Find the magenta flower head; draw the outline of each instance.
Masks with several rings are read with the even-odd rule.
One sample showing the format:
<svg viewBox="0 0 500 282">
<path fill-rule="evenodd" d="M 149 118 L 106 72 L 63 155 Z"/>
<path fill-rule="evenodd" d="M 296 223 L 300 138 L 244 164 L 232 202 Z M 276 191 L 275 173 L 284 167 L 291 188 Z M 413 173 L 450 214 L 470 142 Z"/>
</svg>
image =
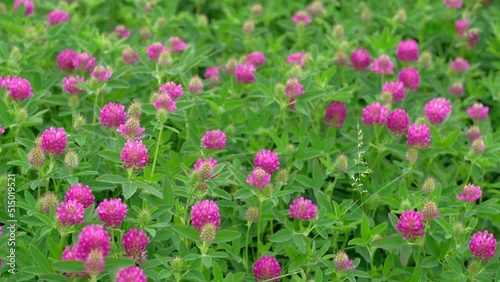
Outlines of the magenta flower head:
<svg viewBox="0 0 500 282">
<path fill-rule="evenodd" d="M 100 122 L 102 126 L 115 129 L 116 128 L 125 123 L 126 119 L 126 117 L 125 106 L 118 103 L 112 103 L 112 102 L 107 104 L 101 109 L 100 116 Z"/>
<path fill-rule="evenodd" d="M 84 222 L 84 208 L 82 204 L 75 200 L 68 201 L 62 202 L 60 206 L 56 208 L 57 214 L 57 218 L 63 227 L 67 225 L 71 225 L 80 224 Z"/>
<path fill-rule="evenodd" d="M 482 193 L 480 186 L 477 186 L 470 184 L 464 186 L 462 193 L 457 196 L 457 199 L 466 202 L 474 203 L 481 197 Z"/>
<path fill-rule="evenodd" d="M 452 109 L 451 102 L 448 100 L 444 98 L 434 98 L 425 105 L 424 109 L 424 113 L 432 125 L 433 124 L 438 124 L 443 122 L 451 113 Z"/>
<path fill-rule="evenodd" d="M 209 224 L 214 225 L 216 230 L 219 230 L 220 224 L 220 219 L 219 208 L 215 202 L 211 200 L 203 200 L 198 202 L 192 207 L 191 220 L 192 224 L 198 231 L 202 231 L 203 226 Z"/>
<path fill-rule="evenodd" d="M 396 102 L 404 102 L 405 92 L 404 84 L 399 81 L 395 81 L 397 82 L 386 82 L 383 87 L 382 90 L 383 93 L 390 93 L 392 97 L 392 100 Z"/>
<path fill-rule="evenodd" d="M 191 77 L 188 88 L 189 88 L 189 91 L 193 94 L 200 94 L 203 90 L 203 83 L 200 78 L 199 76 L 194 76 L 192 77 Z"/>
<path fill-rule="evenodd" d="M 81 261 L 85 261 L 93 250 L 97 250 L 100 251 L 103 257 L 106 258 L 110 251 L 110 237 L 107 231 L 100 225 L 93 224 L 84 227 L 78 237 L 78 246 L 76 250 L 75 249 L 76 244 L 73 249 L 74 256 Z"/>
<path fill-rule="evenodd" d="M 353 68 L 359 71 L 364 71 L 369 65 L 371 61 L 371 59 L 370 55 L 367 50 L 363 49 L 365 48 L 360 48 L 360 49 L 353 51 L 350 58 Z"/>
<path fill-rule="evenodd" d="M 70 94 L 78 94 L 84 91 L 76 86 L 80 85 L 80 84 L 85 82 L 85 78 L 77 75 L 78 76 L 71 76 L 63 78 L 63 85 L 65 90 Z"/>
<path fill-rule="evenodd" d="M 212 131 L 207 131 L 204 135 L 201 140 L 203 142 L 203 146 L 205 149 L 214 150 L 219 150 L 224 149 L 224 148 L 226 144 L 226 137 L 225 133 L 217 129 Z"/>
<path fill-rule="evenodd" d="M 91 73 L 90 76 L 96 79 L 101 82 L 105 82 L 108 81 L 112 74 L 113 73 L 102 66 L 100 64 L 98 67 L 97 65 Z"/>
<path fill-rule="evenodd" d="M 171 51 L 174 53 L 179 53 L 183 51 L 187 48 L 187 44 L 182 40 L 178 37 L 171 37 L 169 40 L 169 41 L 171 45 Z"/>
<path fill-rule="evenodd" d="M 146 135 L 142 134 L 145 130 L 145 128 L 140 126 L 140 122 L 138 118 L 136 117 L 132 117 L 127 120 L 125 124 L 120 125 L 117 130 L 120 134 L 121 136 L 127 140 L 138 140 L 144 138 L 145 136 Z"/>
<path fill-rule="evenodd" d="M 147 278 L 143 272 L 139 267 L 135 266 L 131 267 L 121 269 L 116 278 L 116 282 L 147 282 Z"/>
<path fill-rule="evenodd" d="M 247 179 L 247 183 L 251 184 L 252 185 L 258 189 L 262 189 L 266 188 L 269 183 L 271 179 L 271 175 L 268 173 L 263 169 L 259 167 L 257 167 L 248 175 Z"/>
<path fill-rule="evenodd" d="M 52 127 L 44 131 L 41 137 L 41 142 L 40 146 L 43 152 L 49 155 L 58 156 L 62 154 L 67 145 L 67 136 L 65 130 L 62 128 L 58 128 Z"/>
<path fill-rule="evenodd" d="M 381 55 L 380 57 L 375 60 L 371 66 L 371 70 L 375 73 L 383 75 L 393 74 L 394 73 L 393 69 L 394 65 L 389 56 L 385 55 Z"/>
<path fill-rule="evenodd" d="M 345 252 L 344 250 L 339 250 L 335 256 L 336 271 L 346 271 L 351 270 L 356 268 L 356 267 L 353 263 L 353 262 L 348 256 Z"/>
<path fill-rule="evenodd" d="M 497 243 L 492 233 L 490 233 L 486 230 L 480 231 L 474 234 L 471 239 L 469 243 L 469 248 L 472 253 L 474 257 L 479 257 L 480 260 L 487 262 L 489 262 L 488 258 L 492 258 L 495 257 L 495 251 Z"/>
<path fill-rule="evenodd" d="M 122 53 L 122 58 L 125 64 L 133 64 L 139 61 L 138 57 L 136 53 L 132 48 L 128 47 L 125 47 Z"/>
<path fill-rule="evenodd" d="M 166 47 L 162 44 L 158 42 L 155 42 L 147 47 L 147 54 L 150 59 L 154 61 L 158 61 L 159 58 L 161 53 L 164 51 L 168 51 L 168 48 Z"/>
<path fill-rule="evenodd" d="M 303 85 L 299 83 L 299 81 L 295 78 L 289 78 L 286 84 L 285 95 L 286 96 L 295 97 L 295 96 L 304 94 L 304 89 Z"/>
<path fill-rule="evenodd" d="M 453 60 L 450 66 L 453 71 L 458 72 L 464 72 L 468 70 L 469 69 L 469 65 L 468 61 L 462 58 L 455 58 L 457 59 Z"/>
<path fill-rule="evenodd" d="M 467 19 L 460 19 L 455 22 L 455 28 L 459 37 L 462 38 L 466 37 L 468 24 L 469 23 Z"/>
<path fill-rule="evenodd" d="M 419 54 L 418 43 L 414 40 L 404 40 L 399 43 L 397 50 L 397 55 L 398 59 L 404 62 L 417 62 L 419 58 Z"/>
<path fill-rule="evenodd" d="M 306 25 L 310 24 L 311 23 L 311 19 L 307 13 L 307 12 L 302 10 L 295 13 L 292 18 L 292 21 L 297 24 L 300 22 L 302 22 Z"/>
<path fill-rule="evenodd" d="M 95 198 L 93 194 L 88 185 L 84 185 L 80 183 L 71 186 L 66 193 L 65 197 L 65 201 L 68 202 L 72 201 L 76 201 L 82 205 L 84 210 L 85 209 L 94 203 Z"/>
<path fill-rule="evenodd" d="M 304 67 L 305 63 L 304 56 L 305 58 L 305 54 L 301 52 L 297 52 L 299 53 L 294 53 L 290 54 L 287 58 L 287 66 L 291 65 L 293 63 L 301 67 Z"/>
<path fill-rule="evenodd" d="M 157 92 L 161 95 L 164 94 L 168 94 L 174 101 L 180 98 L 183 94 L 183 89 L 181 84 L 177 84 L 174 82 L 168 82 L 166 83 L 161 85 L 159 91 Z"/>
<path fill-rule="evenodd" d="M 84 71 L 89 72 L 94 68 L 96 58 L 87 53 L 81 53 L 79 54 L 78 54 L 74 57 L 73 62 L 74 68 L 80 70 Z"/>
<path fill-rule="evenodd" d="M 317 214 L 317 209 L 316 205 L 313 204 L 311 200 L 302 198 L 301 196 L 299 199 L 294 200 L 290 207 L 289 213 L 291 218 L 294 218 L 300 220 L 309 220 L 315 218 Z"/>
<path fill-rule="evenodd" d="M 141 230 L 135 229 L 131 229 L 123 235 L 123 246 L 126 251 L 127 255 L 136 261 L 139 265 L 143 265 L 146 261 L 147 252 L 146 248 L 150 241 L 145 232 Z"/>
<path fill-rule="evenodd" d="M 105 223 L 105 226 L 109 226 L 116 229 L 122 222 L 124 220 L 128 210 L 127 205 L 119 198 L 115 199 L 106 200 L 106 199 L 98 205 L 97 209 L 98 213 L 99 219 Z"/>
<path fill-rule="evenodd" d="M 266 171 L 267 173 L 271 174 L 279 168 L 280 162 L 278 156 L 278 154 L 269 150 L 267 150 L 263 149 L 257 153 L 255 159 L 254 158 L 254 163 L 255 167 L 260 167 Z"/>
<path fill-rule="evenodd" d="M 409 117 L 405 110 L 403 109 L 395 109 L 388 115 L 387 122 L 387 126 L 390 131 L 394 134 L 398 135 L 402 135 L 407 131 L 409 124 Z"/>
<path fill-rule="evenodd" d="M 345 104 L 338 102 L 334 101 L 329 104 L 326 110 L 324 121 L 328 126 L 334 126 L 338 128 L 342 127 L 342 126 L 347 115 L 347 110 Z"/>
<path fill-rule="evenodd" d="M 128 38 L 130 35 L 130 33 L 127 28 L 123 25 L 119 25 L 118 24 L 112 32 L 112 33 L 118 35 L 116 36 L 120 39 Z"/>
<path fill-rule="evenodd" d="M 248 64 L 254 65 L 256 67 L 263 65 L 265 62 L 265 57 L 263 53 L 261 52 L 253 52 L 249 54 L 248 55 L 245 63 Z"/>
<path fill-rule="evenodd" d="M 479 38 L 479 34 L 477 30 L 469 30 L 467 34 L 467 45 L 470 49 L 471 48 L 475 47 L 478 43 Z"/>
<path fill-rule="evenodd" d="M 489 107 L 482 105 L 484 104 L 478 103 L 476 103 L 472 106 L 467 108 L 467 111 L 472 120 L 476 121 L 480 121 L 485 119 L 488 117 Z"/>
<path fill-rule="evenodd" d="M 423 237 L 424 235 L 423 228 L 424 230 L 424 225 L 423 220 L 421 214 L 417 211 L 409 210 L 411 211 L 405 211 L 401 216 L 396 226 L 396 231 L 404 233 L 403 239 L 414 239 L 419 236 Z"/>
<path fill-rule="evenodd" d="M 202 180 L 206 180 L 214 177 L 213 173 L 213 169 L 218 165 L 217 161 L 211 157 L 207 158 L 199 158 L 195 164 L 194 165 L 194 169 L 198 171 Z"/>
<path fill-rule="evenodd" d="M 238 66 L 237 66 L 235 70 L 235 75 L 238 83 L 246 84 L 250 84 L 255 82 L 255 78 L 254 73 L 255 69 L 254 65 L 248 64 L 243 64 Z"/>
<path fill-rule="evenodd" d="M 17 12 L 18 9 L 21 4 L 24 4 L 25 10 L 25 16 L 31 16 L 34 14 L 33 9 L 34 9 L 34 5 L 32 1 L 30 0 L 16 0 L 14 3 L 14 12 Z"/>
<path fill-rule="evenodd" d="M 121 160 L 124 164 L 124 168 L 126 169 L 133 168 L 135 172 L 136 170 L 146 166 L 149 158 L 147 149 L 145 145 L 144 146 L 141 140 L 137 141 L 131 140 L 126 142 L 124 147 L 121 153 Z"/>
<path fill-rule="evenodd" d="M 444 0 L 444 3 L 448 8 L 453 9 L 459 9 L 461 8 L 463 4 L 462 0 Z"/>
<path fill-rule="evenodd" d="M 467 136 L 470 142 L 472 142 L 481 137 L 481 132 L 478 126 L 473 126 L 472 127 L 471 126 L 467 132 Z"/>
<path fill-rule="evenodd" d="M 400 72 L 398 76 L 398 80 L 404 84 L 405 88 L 407 88 L 412 91 L 417 90 L 420 86 L 420 75 L 418 71 L 414 68 L 413 67 L 409 67 L 407 68 L 403 68 Z"/>
<path fill-rule="evenodd" d="M 272 282 L 280 281 L 279 277 L 281 273 L 281 268 L 278 261 L 273 257 L 265 256 L 261 256 L 255 263 L 253 267 L 253 273 L 258 281 L 274 281 Z"/>
<path fill-rule="evenodd" d="M 71 49 L 66 49 L 59 53 L 59 54 L 57 58 L 57 62 L 59 70 L 64 71 L 70 71 L 74 69 L 74 66 L 73 61 L 77 54 Z"/>
<path fill-rule="evenodd" d="M 458 81 L 450 85 L 449 92 L 451 95 L 459 97 L 464 95 L 464 88 L 462 82 Z"/>
<path fill-rule="evenodd" d="M 155 99 L 154 104 L 155 108 L 158 110 L 163 110 L 167 112 L 167 113 L 171 113 L 175 111 L 176 109 L 176 103 L 169 95 L 163 94 L 161 95 L 159 95 L 158 98 Z"/>
<path fill-rule="evenodd" d="M 63 22 L 68 22 L 69 18 L 68 14 L 66 11 L 60 10 L 54 10 L 48 14 L 48 21 L 51 26 L 59 24 Z"/>
<path fill-rule="evenodd" d="M 0 126 L 0 135 L 2 135 L 6 132 L 5 131 L 1 125 Z"/>
<path fill-rule="evenodd" d="M 14 101 L 19 102 L 20 102 L 33 96 L 31 85 L 29 81 L 23 78 L 14 77 L 10 79 L 10 81 L 6 86 L 7 90 L 8 90 L 10 95 Z"/>
<path fill-rule="evenodd" d="M 427 148 L 430 146 L 429 144 L 431 140 L 429 127 L 425 124 L 421 124 L 415 123 L 414 124 L 409 126 L 407 136 L 406 134 L 407 140 L 407 144 L 411 146 L 416 146 L 420 148 Z"/>
<path fill-rule="evenodd" d="M 212 82 L 219 82 L 221 81 L 219 71 L 223 67 L 217 66 L 215 67 L 211 67 L 207 68 L 204 74 L 204 78 L 209 80 Z"/>
<path fill-rule="evenodd" d="M 369 105 L 364 108 L 363 111 L 362 119 L 364 124 L 369 125 L 383 125 L 387 122 L 388 112 L 386 106 L 380 105 L 381 104 L 377 102 Z"/>
</svg>

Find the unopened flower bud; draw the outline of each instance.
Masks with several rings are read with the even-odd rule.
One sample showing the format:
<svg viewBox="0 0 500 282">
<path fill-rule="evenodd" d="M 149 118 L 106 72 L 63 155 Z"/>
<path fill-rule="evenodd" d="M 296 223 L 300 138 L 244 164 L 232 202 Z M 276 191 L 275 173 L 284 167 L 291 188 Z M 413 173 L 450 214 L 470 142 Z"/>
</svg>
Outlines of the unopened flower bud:
<svg viewBox="0 0 500 282">
<path fill-rule="evenodd" d="M 285 85 L 282 84 L 282 83 L 278 83 L 275 85 L 274 92 L 276 97 L 281 97 L 285 95 Z"/>
<path fill-rule="evenodd" d="M 238 61 L 234 58 L 230 58 L 227 63 L 225 67 L 225 69 L 226 73 L 230 75 L 234 75 L 235 74 L 235 70 L 238 65 Z"/>
<path fill-rule="evenodd" d="M 79 116 L 74 120 L 73 127 L 75 131 L 80 131 L 82 130 L 82 126 L 86 124 L 86 122 L 84 116 Z"/>
<path fill-rule="evenodd" d="M 77 95 L 70 95 L 69 100 L 69 105 L 71 109 L 76 110 L 78 108 L 79 102 L 79 96 Z"/>
<path fill-rule="evenodd" d="M 412 204 L 409 199 L 404 199 L 401 203 L 400 209 L 401 207 L 401 209 L 406 211 L 408 210 L 412 210 Z"/>
<path fill-rule="evenodd" d="M 189 91 L 193 94 L 200 94 L 203 90 L 203 83 L 199 76 L 196 75 L 191 78 L 189 84 Z"/>
<path fill-rule="evenodd" d="M 387 107 L 393 103 L 393 96 L 391 92 L 385 91 L 383 91 L 381 96 L 382 104 L 387 106 L 385 107 Z M 388 111 L 391 109 L 387 109 Z"/>
<path fill-rule="evenodd" d="M 198 19 L 198 26 L 201 27 L 207 27 L 208 25 L 208 20 L 206 15 L 202 14 L 200 16 L 199 14 L 197 21 Z"/>
<path fill-rule="evenodd" d="M 411 163 L 416 163 L 418 159 L 418 149 L 414 146 L 410 147 L 409 147 L 406 153 L 406 159 Z"/>
<path fill-rule="evenodd" d="M 481 132 L 478 126 L 473 126 L 470 128 L 469 129 L 467 133 L 467 136 L 470 142 L 474 142 L 475 140 L 480 138 L 481 136 Z"/>
<path fill-rule="evenodd" d="M 167 19 L 164 17 L 159 17 L 156 21 L 156 25 L 160 26 L 158 27 L 162 27 L 167 23 Z"/>
<path fill-rule="evenodd" d="M 261 4 L 256 4 L 252 7 L 251 12 L 254 15 L 258 15 L 262 13 L 263 8 Z"/>
<path fill-rule="evenodd" d="M 468 268 L 468 271 L 472 277 L 478 274 L 481 270 L 481 265 L 480 261 L 471 261 L 468 265 L 467 270 Z"/>
<path fill-rule="evenodd" d="M 435 180 L 434 178 L 429 176 L 424 182 L 422 189 L 425 193 L 429 195 L 430 194 L 434 191 L 435 187 Z"/>
<path fill-rule="evenodd" d="M 464 88 L 462 82 L 458 81 L 456 82 L 454 82 L 449 89 L 449 93 L 453 95 L 454 96 L 459 97 L 464 95 Z"/>
<path fill-rule="evenodd" d="M 4 3 L 0 3 L 0 14 L 6 14 L 6 7 Z"/>
<path fill-rule="evenodd" d="M 419 59 L 419 64 L 421 68 L 431 68 L 432 66 L 432 54 L 428 51 L 426 51 L 422 53 Z"/>
<path fill-rule="evenodd" d="M 465 233 L 465 229 L 463 223 L 461 222 L 455 222 L 455 223 L 452 227 L 452 233 L 454 237 L 460 237 Z"/>
<path fill-rule="evenodd" d="M 41 212 L 42 211 L 46 213 L 49 213 L 51 207 L 55 207 L 58 205 L 58 201 L 57 198 L 53 192 L 48 192 L 41 198 L 37 201 L 37 204 L 36 209 Z"/>
<path fill-rule="evenodd" d="M 215 235 L 217 230 L 215 225 L 211 223 L 208 223 L 201 227 L 200 237 L 201 241 L 207 243 L 212 243 L 215 239 Z"/>
<path fill-rule="evenodd" d="M 427 202 L 424 206 L 422 214 L 425 221 L 432 221 L 435 217 L 439 217 L 440 215 L 438 211 L 437 207 L 435 203 L 431 201 L 432 202 Z"/>
<path fill-rule="evenodd" d="M 74 169 L 77 167 L 78 167 L 79 162 L 78 160 L 78 156 L 75 150 L 71 150 L 66 153 L 64 161 L 65 165 L 68 169 Z"/>
<path fill-rule="evenodd" d="M 168 112 L 167 111 L 163 109 L 159 109 L 156 116 L 157 118 L 157 122 L 160 124 L 164 124 L 167 120 L 168 116 Z"/>
<path fill-rule="evenodd" d="M 144 208 L 139 212 L 138 216 L 137 220 L 138 220 L 140 226 L 146 226 L 150 224 L 151 220 L 151 213 L 148 209 Z"/>
<path fill-rule="evenodd" d="M 37 146 L 31 149 L 28 155 L 29 161 L 33 168 L 37 168 L 41 166 L 42 166 L 45 161 L 45 155 L 42 150 L 41 147 Z"/>
<path fill-rule="evenodd" d="M 292 78 L 300 78 L 302 75 L 302 68 L 298 65 L 294 64 L 289 72 L 289 77 Z"/>
<path fill-rule="evenodd" d="M 334 60 L 334 64 L 338 66 L 346 66 L 348 62 L 347 56 L 344 51 L 337 51 L 335 54 Z"/>
<path fill-rule="evenodd" d="M 474 153 L 478 154 L 478 155 L 483 153 L 484 152 L 486 148 L 485 144 L 483 140 L 479 138 L 479 139 L 474 140 L 472 144 L 472 148 L 474 152 Z"/>
<path fill-rule="evenodd" d="M 15 46 L 14 45 L 11 49 L 11 51 L 9 57 L 9 61 L 15 62 L 19 61 L 18 60 L 21 56 L 21 51 L 19 47 Z"/>
<path fill-rule="evenodd" d="M 396 14 L 394 20 L 400 24 L 402 24 L 406 22 L 407 16 L 406 11 L 403 9 L 399 9 Z"/>
<path fill-rule="evenodd" d="M 277 184 L 286 185 L 288 180 L 288 174 L 289 174 L 287 169 L 283 168 L 278 171 L 276 175 L 276 180 Z"/>
<path fill-rule="evenodd" d="M 336 160 L 333 166 L 334 173 L 337 174 L 337 175 L 346 173 L 348 166 L 348 159 L 346 155 L 347 154 L 341 153 L 337 155 Z"/>
<path fill-rule="evenodd" d="M 255 29 L 255 24 L 253 20 L 248 20 L 244 23 L 243 28 L 243 33 L 248 34 L 252 33 Z"/>
<path fill-rule="evenodd" d="M 145 40 L 151 37 L 151 32 L 147 26 L 143 26 L 140 31 L 140 35 L 141 39 Z"/>
<path fill-rule="evenodd" d="M 255 223 L 258 221 L 259 215 L 259 210 L 257 207 L 253 206 L 248 208 L 246 213 L 245 215 L 245 219 L 250 222 Z"/>
<path fill-rule="evenodd" d="M 172 268 L 175 272 L 180 272 L 182 271 L 184 267 L 184 263 L 182 258 L 178 256 L 175 256 L 171 261 L 170 263 Z"/>
<path fill-rule="evenodd" d="M 141 102 L 137 101 L 134 101 L 129 107 L 127 112 L 127 116 L 130 118 L 135 117 L 133 118 L 140 119 L 142 112 L 142 106 Z"/>
<path fill-rule="evenodd" d="M 158 65 L 165 67 L 168 67 L 172 62 L 172 60 L 171 55 L 169 51 L 162 51 L 160 55 L 158 61 Z"/>
<path fill-rule="evenodd" d="M 28 113 L 26 108 L 21 108 L 16 112 L 15 117 L 17 123 L 21 123 L 27 120 L 28 116 Z"/>
<path fill-rule="evenodd" d="M 336 24 L 333 29 L 332 35 L 337 39 L 341 39 L 344 35 L 344 26 L 341 24 Z"/>
<path fill-rule="evenodd" d="M 361 15 L 361 19 L 363 22 L 367 22 L 371 20 L 372 16 L 372 14 L 370 8 L 367 6 L 365 6 L 362 11 Z"/>
</svg>

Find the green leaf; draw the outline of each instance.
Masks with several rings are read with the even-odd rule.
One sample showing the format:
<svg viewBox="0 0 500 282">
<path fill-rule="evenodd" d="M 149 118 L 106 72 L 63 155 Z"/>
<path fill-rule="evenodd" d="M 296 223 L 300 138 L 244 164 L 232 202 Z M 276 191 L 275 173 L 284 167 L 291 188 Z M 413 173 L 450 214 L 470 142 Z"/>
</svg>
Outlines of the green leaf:
<svg viewBox="0 0 500 282">
<path fill-rule="evenodd" d="M 48 260 L 46 255 L 43 255 L 39 249 L 34 245 L 30 245 L 29 250 L 30 248 L 30 252 L 33 257 L 35 263 L 41 267 L 45 272 L 50 272 L 51 270 L 50 264 Z"/>
<path fill-rule="evenodd" d="M 394 264 L 394 260 L 395 256 L 394 253 L 391 253 L 386 259 L 384 263 L 383 270 L 382 272 L 384 277 L 387 277 L 389 274 Z"/>
<path fill-rule="evenodd" d="M 40 279 L 40 280 L 44 281 L 57 282 L 57 281 L 66 282 L 68 281 L 68 277 L 67 279 L 64 275 L 60 274 L 57 274 L 51 273 L 49 274 L 40 274 L 38 275 Z"/>
<path fill-rule="evenodd" d="M 121 176 L 108 174 L 110 175 L 103 175 L 95 179 L 96 181 L 109 183 L 116 184 L 124 183 L 128 183 L 130 181 L 126 178 Z"/>
<path fill-rule="evenodd" d="M 402 246 L 401 246 L 399 254 L 400 258 L 400 261 L 403 266 L 406 266 L 408 263 L 408 261 L 413 251 L 413 249 L 411 245 L 406 244 Z"/>
<path fill-rule="evenodd" d="M 172 230 L 182 236 L 186 237 L 191 240 L 194 241 L 200 241 L 200 235 L 198 231 L 195 228 L 187 226 L 174 225 L 170 227 Z M 217 238 L 217 234 L 216 232 L 216 236 Z"/>
<path fill-rule="evenodd" d="M 120 157 L 120 153 L 116 151 L 108 150 L 104 150 L 100 152 L 97 154 L 105 159 L 109 160 L 116 163 L 121 163 Z"/>
<path fill-rule="evenodd" d="M 144 192 L 154 195 L 158 198 L 163 199 L 163 194 L 154 187 L 143 182 L 137 181 L 133 183 L 144 190 Z"/>
<path fill-rule="evenodd" d="M 118 89 L 123 88 L 129 88 L 130 86 L 126 81 L 118 79 L 111 79 L 113 80 L 109 80 L 106 84 L 107 87 L 112 88 Z"/>
<path fill-rule="evenodd" d="M 105 270 L 108 271 L 112 271 L 123 268 L 133 266 L 135 265 L 135 261 L 129 258 L 108 258 L 105 263 Z"/>
<path fill-rule="evenodd" d="M 55 270 L 66 273 L 80 273 L 85 271 L 84 263 L 80 261 L 67 260 L 65 261 L 57 261 L 52 264 L 52 268 Z"/>
<path fill-rule="evenodd" d="M 270 237 L 269 240 L 269 241 L 278 243 L 290 241 L 291 237 L 291 235 L 292 237 L 294 232 L 293 230 L 285 229 L 281 229 Z"/>
<path fill-rule="evenodd" d="M 203 263 L 207 269 L 211 269 L 212 265 L 212 258 L 208 256 L 204 255 L 202 255 L 201 258 Z"/>
<path fill-rule="evenodd" d="M 130 198 L 136 193 L 137 189 L 137 185 L 134 183 L 127 182 L 122 184 L 123 195 L 125 199 L 129 199 Z"/>
<path fill-rule="evenodd" d="M 370 231 L 369 220 L 365 213 L 362 214 L 361 225 L 361 234 L 364 241 L 369 241 L 370 237 Z"/>
<path fill-rule="evenodd" d="M 395 235 L 386 236 L 376 240 L 372 241 L 371 245 L 374 247 L 380 248 L 388 250 L 400 248 L 405 242 L 399 234 L 395 234 Z"/>
<path fill-rule="evenodd" d="M 213 273 L 215 281 L 222 281 L 223 279 L 223 274 L 221 269 L 217 262 L 214 262 L 213 265 Z"/>
<path fill-rule="evenodd" d="M 419 265 L 419 267 L 426 268 L 430 268 L 438 266 L 439 264 L 438 260 L 434 257 L 427 257 L 422 260 L 422 261 Z"/>
<path fill-rule="evenodd" d="M 231 230 L 220 230 L 216 232 L 214 243 L 221 243 L 233 241 L 237 239 L 242 235 L 240 232 Z"/>
</svg>

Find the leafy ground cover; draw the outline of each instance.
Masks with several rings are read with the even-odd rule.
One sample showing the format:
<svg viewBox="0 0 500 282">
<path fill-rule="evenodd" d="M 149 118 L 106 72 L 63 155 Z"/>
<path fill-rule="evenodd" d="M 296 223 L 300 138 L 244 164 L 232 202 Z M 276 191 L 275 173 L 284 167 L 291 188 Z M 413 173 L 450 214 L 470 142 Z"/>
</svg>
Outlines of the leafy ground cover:
<svg viewBox="0 0 500 282">
<path fill-rule="evenodd" d="M 500 281 L 497 245 L 500 228 L 499 180 L 500 158 L 500 110 L 500 14 L 496 0 L 396 1 L 244 1 L 107 1 L 101 0 L 45 1 L 20 0 L 0 4 L 0 220 L 2 226 L 0 236 L 1 281 L 444 281 Z"/>
</svg>

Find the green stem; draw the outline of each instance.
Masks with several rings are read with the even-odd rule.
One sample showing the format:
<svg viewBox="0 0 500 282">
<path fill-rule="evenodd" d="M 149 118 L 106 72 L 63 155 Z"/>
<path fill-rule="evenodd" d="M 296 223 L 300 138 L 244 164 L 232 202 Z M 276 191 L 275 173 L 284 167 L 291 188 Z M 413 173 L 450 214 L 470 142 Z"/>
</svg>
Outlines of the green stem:
<svg viewBox="0 0 500 282">
<path fill-rule="evenodd" d="M 93 110 L 93 115 L 92 124 L 95 124 L 97 115 L 97 113 L 95 109 L 97 106 L 98 99 L 99 95 L 98 96 L 99 92 L 99 91 L 96 90 L 95 92 L 95 96 Z"/>
<path fill-rule="evenodd" d="M 161 138 L 163 131 L 163 129 L 164 127 L 162 123 L 158 136 L 158 138 L 155 151 L 154 157 L 153 164 L 150 176 L 153 177 L 155 169 L 157 159 L 159 148 L 161 142 Z"/>
<path fill-rule="evenodd" d="M 63 234 L 60 241 L 59 248 L 61 250 L 63 250 L 65 244 L 68 236 L 70 234 L 68 233 L 64 233 L 64 236 Z"/>
<path fill-rule="evenodd" d="M 464 185 L 467 185 L 469 182 L 470 177 L 472 173 L 473 166 L 473 162 L 471 162 L 468 172 L 466 179 L 464 182 Z"/>
<path fill-rule="evenodd" d="M 261 229 L 261 219 L 263 202 L 259 197 L 259 213 L 257 225 L 257 257 L 260 257 L 261 253 L 260 245 L 261 245 L 260 231 Z"/>
<path fill-rule="evenodd" d="M 247 230 L 246 236 L 245 253 L 245 257 L 244 264 L 246 271 L 247 275 L 249 270 L 248 263 L 248 248 L 250 232 L 251 227 L 251 223 L 250 222 L 246 225 L 248 225 Z"/>
<path fill-rule="evenodd" d="M 191 189 L 193 190 L 190 194 L 185 206 L 184 215 L 182 219 L 187 227 L 189 220 L 188 215 L 188 211 L 190 203 L 194 193 L 194 188 Z"/>
</svg>

